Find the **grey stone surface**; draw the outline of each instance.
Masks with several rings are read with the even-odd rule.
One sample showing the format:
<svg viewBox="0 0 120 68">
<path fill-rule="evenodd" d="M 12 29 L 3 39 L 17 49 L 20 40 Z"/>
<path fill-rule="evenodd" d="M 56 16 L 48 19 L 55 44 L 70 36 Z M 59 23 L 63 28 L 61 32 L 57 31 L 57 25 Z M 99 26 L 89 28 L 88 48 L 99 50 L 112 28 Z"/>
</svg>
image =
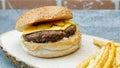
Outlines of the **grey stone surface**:
<svg viewBox="0 0 120 68">
<path fill-rule="evenodd" d="M 83 34 L 86 34 L 93 35 L 109 39 L 112 39 L 118 42 L 120 42 L 120 11 L 118 10 L 119 11 L 113 10 L 73 10 L 72 13 L 73 11 L 74 18 L 72 20 L 76 22 L 77 24 L 78 22 L 79 28 Z M 16 21 L 20 14 L 24 12 L 25 11 L 27 10 L 5 10 L 7 11 L 0 10 L 0 34 L 1 34 L 7 31 L 11 30 L 15 28 L 15 25 Z M 0 68 L 16 68 L 4 55 L 2 51 L 0 49 Z"/>
</svg>

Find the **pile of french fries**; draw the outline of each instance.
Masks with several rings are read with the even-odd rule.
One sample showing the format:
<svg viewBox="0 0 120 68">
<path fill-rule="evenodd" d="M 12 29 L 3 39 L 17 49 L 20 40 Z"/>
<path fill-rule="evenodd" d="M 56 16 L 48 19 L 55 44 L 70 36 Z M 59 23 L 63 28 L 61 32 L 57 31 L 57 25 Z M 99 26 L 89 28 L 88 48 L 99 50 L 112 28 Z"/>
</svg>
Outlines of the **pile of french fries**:
<svg viewBox="0 0 120 68">
<path fill-rule="evenodd" d="M 113 41 L 106 42 L 95 39 L 94 38 L 93 42 L 95 45 L 101 47 L 101 48 L 100 52 L 95 55 L 89 57 L 77 66 L 76 68 L 120 68 L 120 44 Z"/>
</svg>

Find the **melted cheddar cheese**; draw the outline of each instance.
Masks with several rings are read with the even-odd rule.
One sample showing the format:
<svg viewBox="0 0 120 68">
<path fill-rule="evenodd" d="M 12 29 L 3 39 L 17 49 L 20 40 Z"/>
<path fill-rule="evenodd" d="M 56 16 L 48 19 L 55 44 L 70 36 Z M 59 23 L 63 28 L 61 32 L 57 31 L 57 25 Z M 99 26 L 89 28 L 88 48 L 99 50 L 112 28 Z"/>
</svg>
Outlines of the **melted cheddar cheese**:
<svg viewBox="0 0 120 68">
<path fill-rule="evenodd" d="M 23 32 L 25 34 L 26 34 L 39 31 L 46 30 L 64 30 L 71 25 L 74 24 L 72 21 L 59 21 L 61 22 L 49 23 L 42 24 L 35 26 L 30 26 L 24 29 Z"/>
</svg>

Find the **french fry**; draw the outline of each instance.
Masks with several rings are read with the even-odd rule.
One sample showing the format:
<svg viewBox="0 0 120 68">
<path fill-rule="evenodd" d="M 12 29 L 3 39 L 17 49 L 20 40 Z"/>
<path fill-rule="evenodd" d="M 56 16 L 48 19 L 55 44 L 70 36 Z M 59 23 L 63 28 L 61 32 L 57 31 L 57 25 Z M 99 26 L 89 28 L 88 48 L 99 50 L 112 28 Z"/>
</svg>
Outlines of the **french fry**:
<svg viewBox="0 0 120 68">
<path fill-rule="evenodd" d="M 105 63 L 107 59 L 109 54 L 110 44 L 108 43 L 105 47 L 105 49 L 101 56 L 102 57 L 98 59 L 100 60 L 96 62 L 95 61 L 96 65 L 94 65 L 94 68 L 103 68 L 103 66 Z"/>
<path fill-rule="evenodd" d="M 90 63 L 87 68 L 94 68 L 101 59 L 103 54 L 104 54 L 105 49 L 106 51 L 106 46 L 103 46 L 98 55 L 97 55 L 95 60 L 93 61 L 95 62 Z"/>
<path fill-rule="evenodd" d="M 90 58 L 90 57 L 87 59 L 76 68 L 120 68 L 120 44 L 118 43 L 113 42 L 115 41 L 106 42 L 94 39 L 93 42 L 94 44 L 101 47 L 101 49 L 99 53 L 95 56 L 94 57 L 96 58 Z"/>
<path fill-rule="evenodd" d="M 100 40 L 94 39 L 93 42 L 96 46 L 100 46 L 101 48 L 101 46 L 105 46 L 107 42 L 102 41 Z M 114 42 L 115 46 L 120 47 L 120 43 L 115 43 Z"/>
<path fill-rule="evenodd" d="M 103 68 L 103 67 L 107 60 L 109 55 L 110 46 L 109 42 L 106 46 L 106 48 L 100 60 L 96 65 L 94 68 Z"/>
<path fill-rule="evenodd" d="M 115 55 L 114 60 L 112 66 L 112 68 L 118 67 L 116 65 L 116 49 L 115 51 Z"/>
<path fill-rule="evenodd" d="M 91 68 L 93 66 L 95 59 L 91 59 L 88 66 L 87 67 L 87 68 Z"/>
<path fill-rule="evenodd" d="M 91 56 L 89 57 L 76 67 L 77 68 L 85 68 L 89 65 L 90 61 L 90 60 L 95 59 L 95 56 Z"/>
<path fill-rule="evenodd" d="M 93 43 L 97 46 L 101 46 L 99 47 L 104 46 L 107 45 L 105 44 L 107 43 L 99 40 L 95 39 L 94 38 Z"/>
<path fill-rule="evenodd" d="M 112 40 L 111 45 L 111 49 L 109 51 L 109 56 L 106 62 L 103 67 L 104 68 L 111 68 L 114 61 L 115 56 L 115 52 L 116 48 L 114 42 Z"/>
<path fill-rule="evenodd" d="M 103 52 L 104 54 L 105 47 L 106 46 L 102 47 L 102 48 L 98 56 L 96 56 L 96 58 L 94 62 L 95 63 L 93 63 L 86 68 L 94 68 L 94 67 L 97 63 L 98 62 L 100 61 L 100 57 L 101 59 Z"/>
<path fill-rule="evenodd" d="M 117 47 L 116 50 L 116 66 L 120 66 L 120 47 Z"/>
<path fill-rule="evenodd" d="M 118 68 L 118 67 L 114 65 L 114 66 L 111 67 L 113 68 Z"/>
</svg>

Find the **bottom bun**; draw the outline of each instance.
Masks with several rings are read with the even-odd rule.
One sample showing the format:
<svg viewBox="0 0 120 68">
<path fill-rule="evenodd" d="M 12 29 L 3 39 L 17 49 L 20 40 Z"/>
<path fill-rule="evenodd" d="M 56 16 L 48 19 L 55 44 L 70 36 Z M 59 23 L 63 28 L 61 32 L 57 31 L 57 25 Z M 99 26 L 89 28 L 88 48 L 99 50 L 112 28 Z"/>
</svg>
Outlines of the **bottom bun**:
<svg viewBox="0 0 120 68">
<path fill-rule="evenodd" d="M 30 42 L 26 41 L 22 38 L 23 47 L 25 51 L 31 55 L 39 57 L 49 58 L 62 56 L 67 55 L 75 51 L 80 47 L 81 37 L 81 32 L 78 30 L 77 30 L 74 35 L 73 35 L 66 39 L 61 39 L 60 41 L 47 43 L 38 43 Z"/>
<path fill-rule="evenodd" d="M 77 45 L 75 45 L 70 48 L 63 50 L 57 50 L 59 51 L 55 50 L 57 51 L 47 50 L 43 49 L 38 51 L 32 51 L 27 49 L 27 48 L 23 46 L 23 49 L 29 54 L 37 57 L 50 58 L 59 57 L 67 55 L 72 53 L 78 50 L 80 46 L 79 44 Z"/>
</svg>

